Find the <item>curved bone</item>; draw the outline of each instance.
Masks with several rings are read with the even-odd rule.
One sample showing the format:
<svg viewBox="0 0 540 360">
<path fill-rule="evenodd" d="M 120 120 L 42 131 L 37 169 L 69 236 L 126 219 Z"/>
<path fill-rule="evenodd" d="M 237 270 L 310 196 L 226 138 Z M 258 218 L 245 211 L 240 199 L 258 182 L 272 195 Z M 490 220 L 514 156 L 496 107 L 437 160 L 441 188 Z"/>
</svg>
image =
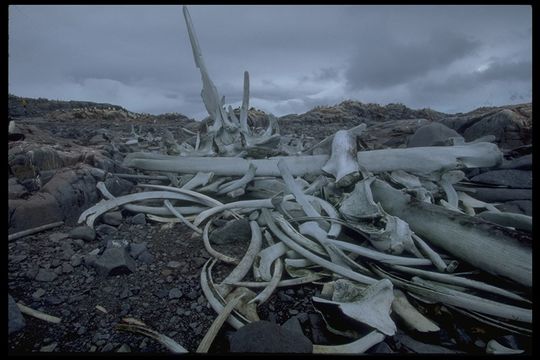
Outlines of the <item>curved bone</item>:
<svg viewBox="0 0 540 360">
<path fill-rule="evenodd" d="M 459 193 L 458 191 L 458 196 L 459 200 L 463 202 L 463 204 L 471 208 L 485 208 L 490 211 L 495 212 L 501 212 L 494 205 L 478 200 L 472 197 L 464 192 L 460 191 Z"/>
<path fill-rule="evenodd" d="M 174 353 L 188 353 L 188 350 L 186 349 L 171 338 L 165 335 L 161 334 L 156 331 L 151 329 L 144 325 L 130 324 L 119 324 L 115 327 L 119 330 L 128 331 L 141 334 L 146 336 L 152 338 L 164 346 L 169 350 Z"/>
<path fill-rule="evenodd" d="M 458 208 L 458 196 L 455 189 L 452 185 L 462 180 L 466 176 L 462 171 L 458 170 L 456 171 L 449 171 L 443 174 L 441 178 L 440 184 L 446 195 L 448 204 L 454 208 Z"/>
<path fill-rule="evenodd" d="M 217 194 L 219 195 L 228 193 L 232 191 L 240 188 L 244 188 L 249 182 L 253 180 L 256 170 L 256 166 L 250 163 L 249 167 L 248 172 L 241 178 L 222 185 L 218 189 Z"/>
<path fill-rule="evenodd" d="M 228 283 L 242 280 L 246 276 L 250 269 L 254 261 L 255 257 L 259 252 L 262 244 L 262 235 L 260 229 L 256 221 L 250 221 L 250 226 L 252 235 L 249 246 L 244 256 L 240 261 L 238 265 L 233 270 L 225 279 Z M 217 285 L 218 292 L 224 297 L 232 290 L 231 286 L 224 283 Z"/>
<path fill-rule="evenodd" d="M 394 300 L 392 303 L 392 310 L 403 319 L 406 324 L 411 328 L 416 330 L 420 332 L 433 332 L 440 331 L 440 328 L 431 320 L 422 315 L 417 309 L 413 307 L 407 299 L 405 294 L 399 289 L 394 289 Z"/>
<path fill-rule="evenodd" d="M 149 184 L 138 184 L 135 186 L 140 187 L 155 189 L 160 189 L 176 193 L 184 194 L 190 196 L 194 199 L 193 202 L 199 202 L 209 206 L 215 206 L 224 205 L 221 202 L 203 194 L 191 190 L 172 187 L 168 186 Z"/>
<path fill-rule="evenodd" d="M 373 346 L 383 341 L 386 336 L 377 331 L 372 331 L 372 332 L 361 338 L 353 342 L 346 344 L 342 345 L 332 346 L 318 345 L 314 344 L 312 352 L 315 354 L 359 354 L 363 353 Z"/>
<path fill-rule="evenodd" d="M 269 213 L 267 209 L 262 209 L 262 216 L 266 218 L 266 221 L 271 231 L 275 235 L 289 247 L 313 262 L 338 274 L 361 283 L 371 284 L 377 281 L 377 280 L 355 272 L 351 270 L 335 264 L 316 255 L 305 249 L 278 229 Z"/>
<path fill-rule="evenodd" d="M 319 280 L 325 276 L 320 274 L 315 273 L 311 273 L 305 276 L 291 279 L 282 280 L 278 282 L 277 287 L 287 287 L 311 283 L 315 281 Z M 235 282 L 233 283 L 229 283 L 229 285 L 257 288 L 263 288 L 268 286 L 270 282 Z"/>
<path fill-rule="evenodd" d="M 259 252 L 258 256 L 260 260 L 259 261 L 259 273 L 262 279 L 266 281 L 270 281 L 272 277 L 270 269 L 272 264 L 281 256 L 284 255 L 289 248 L 284 244 L 280 242 L 266 248 Z"/>
<path fill-rule="evenodd" d="M 440 256 L 440 255 L 431 249 L 432 248 L 420 238 L 416 234 L 412 233 L 412 238 L 420 248 L 423 253 L 430 259 L 433 264 L 439 271 L 444 272 L 453 272 L 458 265 L 456 261 L 454 261 L 447 265 Z"/>
<path fill-rule="evenodd" d="M 164 206 L 175 216 L 180 219 L 181 222 L 188 227 L 197 233 L 201 234 L 203 232 L 199 228 L 195 226 L 186 219 L 183 215 L 178 212 L 168 200 L 164 200 Z"/>
<path fill-rule="evenodd" d="M 250 302 L 256 297 L 256 293 L 249 289 L 241 287 L 239 287 L 226 296 L 225 301 L 227 302 L 236 297 L 240 295 L 244 295 L 244 296 L 234 309 L 248 321 L 251 322 L 260 320 L 257 311 L 257 304 Z"/>
<path fill-rule="evenodd" d="M 381 213 L 379 206 L 374 202 L 371 190 L 370 185 L 375 179 L 373 176 L 356 183 L 353 191 L 345 197 L 340 206 L 339 211 L 345 219 L 356 222 L 365 219 L 370 219 L 380 217 Z"/>
<path fill-rule="evenodd" d="M 205 173 L 203 172 L 198 172 L 194 177 L 181 187 L 183 188 L 181 189 L 190 190 L 191 190 L 197 187 L 206 185 L 210 181 L 211 181 L 214 175 L 212 172 Z"/>
<path fill-rule="evenodd" d="M 486 353 L 489 354 L 503 354 L 507 355 L 514 354 L 520 354 L 524 352 L 524 350 L 518 349 L 514 349 L 507 347 L 504 346 L 497 342 L 496 340 L 492 339 L 487 344 L 486 349 Z"/>
<path fill-rule="evenodd" d="M 214 181 L 210 184 L 203 187 L 197 190 L 199 192 L 210 192 L 214 193 L 218 191 L 219 186 L 225 182 L 229 181 L 232 179 L 229 177 L 220 177 L 220 178 Z"/>
<path fill-rule="evenodd" d="M 346 187 L 357 181 L 360 177 L 358 162 L 356 158 L 356 136 L 346 130 L 340 130 L 335 133 L 332 143 L 332 152 L 330 158 L 322 168 L 322 170 L 326 173 L 332 174 L 336 180 L 336 185 L 339 187 Z"/>
<path fill-rule="evenodd" d="M 281 259 L 277 258 L 274 263 L 274 271 L 272 276 L 269 282 L 267 287 L 253 299 L 247 303 L 257 303 L 257 306 L 262 304 L 268 300 L 277 287 L 280 281 L 281 277 L 283 273 L 283 263 Z"/>
<path fill-rule="evenodd" d="M 235 258 L 225 255 L 215 250 L 211 247 L 208 235 L 209 225 L 210 227 L 211 222 L 207 222 L 203 230 L 202 239 L 203 237 L 203 243 L 207 252 L 212 256 L 224 262 L 237 265 L 239 264 L 239 260 Z"/>
</svg>

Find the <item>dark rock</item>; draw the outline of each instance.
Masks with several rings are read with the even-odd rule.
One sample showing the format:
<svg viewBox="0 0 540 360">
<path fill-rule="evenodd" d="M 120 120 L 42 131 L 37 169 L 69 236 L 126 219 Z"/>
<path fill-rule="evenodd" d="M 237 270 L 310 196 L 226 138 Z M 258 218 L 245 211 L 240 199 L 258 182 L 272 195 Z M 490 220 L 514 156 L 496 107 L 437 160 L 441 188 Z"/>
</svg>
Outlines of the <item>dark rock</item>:
<svg viewBox="0 0 540 360">
<path fill-rule="evenodd" d="M 58 296 L 54 295 L 50 295 L 45 298 L 45 302 L 51 305 L 58 305 L 64 302 L 64 299 Z"/>
<path fill-rule="evenodd" d="M 73 266 L 67 263 L 64 263 L 62 266 L 62 272 L 65 273 L 70 273 L 74 271 Z"/>
<path fill-rule="evenodd" d="M 108 178 L 103 182 L 109 191 L 113 196 L 120 196 L 125 195 L 131 193 L 133 187 L 133 183 L 125 179 L 119 178 L 115 176 Z"/>
<path fill-rule="evenodd" d="M 54 197 L 48 193 L 38 192 L 25 200 L 21 199 L 12 200 L 8 200 L 9 222 L 9 233 L 13 233 L 40 226 L 64 220 L 64 215 L 59 205 Z"/>
<path fill-rule="evenodd" d="M 123 239 L 119 240 L 115 239 L 113 240 L 109 239 L 106 244 L 106 248 L 124 248 L 127 250 L 129 246 L 129 242 L 127 240 Z"/>
<path fill-rule="evenodd" d="M 168 295 L 169 299 L 178 299 L 182 297 L 183 295 L 182 291 L 180 289 L 176 288 L 172 288 L 169 292 Z"/>
<path fill-rule="evenodd" d="M 460 353 L 460 351 L 452 350 L 438 345 L 434 345 L 420 342 L 406 335 L 402 334 L 397 334 L 394 336 L 394 340 L 404 346 L 416 353 L 427 354 L 451 354 Z"/>
<path fill-rule="evenodd" d="M 50 235 L 49 236 L 49 240 L 53 242 L 58 242 L 67 238 L 69 238 L 69 234 L 63 233 L 54 233 Z"/>
<path fill-rule="evenodd" d="M 410 147 L 438 146 L 451 145 L 450 138 L 455 137 L 464 138 L 454 130 L 440 123 L 434 122 L 429 124 L 422 126 L 416 130 L 414 134 L 409 138 L 407 143 L 407 147 L 412 148 Z"/>
<path fill-rule="evenodd" d="M 186 297 L 191 300 L 196 300 L 199 295 L 197 291 L 193 290 L 192 290 L 186 294 Z"/>
<path fill-rule="evenodd" d="M 164 298 L 169 295 L 168 294 L 169 292 L 167 290 L 163 289 L 159 289 L 153 294 L 160 299 Z"/>
<path fill-rule="evenodd" d="M 278 294 L 278 296 L 281 301 L 288 302 L 293 302 L 294 300 L 295 299 L 281 291 L 279 291 Z"/>
<path fill-rule="evenodd" d="M 46 269 L 40 269 L 35 278 L 36 281 L 49 282 L 54 280 L 57 278 L 57 274 L 54 272 L 50 270 Z"/>
<path fill-rule="evenodd" d="M 503 159 L 503 160 L 502 164 L 497 168 L 499 169 L 512 169 L 527 170 L 531 170 L 532 168 L 532 154 L 528 154 L 528 155 L 523 156 L 510 160 Z"/>
<path fill-rule="evenodd" d="M 280 326 L 267 321 L 257 321 L 246 325 L 234 333 L 229 338 L 231 352 L 281 353 L 312 353 L 313 345 L 308 338 L 303 335 Z"/>
<path fill-rule="evenodd" d="M 146 219 L 145 215 L 146 214 L 140 213 L 132 217 L 131 222 L 133 224 L 145 225 L 146 223 Z"/>
<path fill-rule="evenodd" d="M 36 300 L 38 300 L 46 293 L 44 289 L 39 288 L 32 294 L 32 298 Z"/>
<path fill-rule="evenodd" d="M 113 212 L 108 212 L 102 215 L 102 221 L 106 224 L 113 226 L 117 226 L 121 224 L 123 219 L 122 215 L 120 211 L 117 211 Z"/>
<path fill-rule="evenodd" d="M 179 268 L 182 264 L 178 261 L 170 261 L 167 263 L 167 267 L 174 269 L 175 269 Z"/>
<path fill-rule="evenodd" d="M 94 264 L 95 269 L 96 267 L 96 272 L 102 276 L 109 276 L 130 273 L 136 271 L 136 265 L 133 259 L 129 255 L 124 248 L 109 248 L 104 251 L 102 255 L 98 257 Z"/>
<path fill-rule="evenodd" d="M 367 350 L 367 353 L 376 354 L 384 354 L 395 353 L 385 341 L 379 343 Z"/>
<path fill-rule="evenodd" d="M 8 336 L 23 329 L 26 324 L 24 318 L 12 296 L 8 294 Z"/>
<path fill-rule="evenodd" d="M 295 332 L 299 333 L 303 335 L 304 334 L 299 320 L 297 316 L 292 316 L 294 317 L 289 318 L 286 322 L 282 324 L 282 327 L 292 331 Z"/>
<path fill-rule="evenodd" d="M 93 241 L 96 237 L 96 233 L 94 229 L 88 226 L 84 225 L 83 226 L 79 226 L 71 230 L 69 234 L 71 238 L 77 239 L 81 239 L 85 241 Z"/>
<path fill-rule="evenodd" d="M 216 229 L 210 234 L 209 238 L 212 243 L 217 244 L 241 243 L 249 241 L 251 237 L 251 231 L 248 219 L 242 219 L 238 220 L 234 220 L 229 222 L 222 227 Z"/>
<path fill-rule="evenodd" d="M 101 238 L 106 238 L 107 236 L 111 236 L 116 234 L 118 231 L 118 229 L 110 225 L 105 224 L 101 224 L 96 227 L 96 231 L 97 235 Z"/>
<path fill-rule="evenodd" d="M 129 246 L 129 253 L 132 257 L 136 259 L 141 254 L 145 251 L 147 250 L 147 242 L 142 242 L 144 243 L 131 243 Z"/>
<path fill-rule="evenodd" d="M 329 340 L 325 334 L 326 330 L 326 326 L 324 320 L 320 314 L 311 313 L 309 316 L 311 332 L 312 340 L 313 343 L 323 345 L 329 344 Z"/>
<path fill-rule="evenodd" d="M 71 262 L 70 264 L 74 267 L 75 267 L 79 266 L 82 262 L 82 257 L 79 255 L 75 255 L 71 258 Z"/>
<path fill-rule="evenodd" d="M 11 177 L 8 181 L 8 199 L 18 199 L 22 197 L 28 193 L 27 189 L 22 185 L 18 183 L 17 178 L 15 177 Z"/>
<path fill-rule="evenodd" d="M 149 253 L 148 251 L 144 251 L 138 256 L 137 260 L 138 260 L 146 264 L 150 264 L 154 262 L 154 256 Z"/>
<path fill-rule="evenodd" d="M 124 287 L 120 294 L 119 293 L 119 298 L 121 299 L 125 299 L 131 297 L 133 294 L 128 287 Z"/>
<path fill-rule="evenodd" d="M 522 170 L 511 170 L 495 170 L 486 172 L 473 177 L 471 180 L 477 182 L 495 185 L 502 185 L 507 186 L 511 188 L 526 189 L 532 189 L 532 171 Z"/>
</svg>

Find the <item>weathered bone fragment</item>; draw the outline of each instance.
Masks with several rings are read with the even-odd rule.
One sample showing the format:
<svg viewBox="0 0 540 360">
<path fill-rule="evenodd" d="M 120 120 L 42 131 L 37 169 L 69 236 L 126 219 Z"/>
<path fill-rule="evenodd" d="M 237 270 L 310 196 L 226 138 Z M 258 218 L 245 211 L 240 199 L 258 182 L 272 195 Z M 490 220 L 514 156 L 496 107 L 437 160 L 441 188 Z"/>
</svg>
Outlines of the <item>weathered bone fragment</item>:
<svg viewBox="0 0 540 360">
<path fill-rule="evenodd" d="M 191 190 L 197 187 L 206 185 L 208 182 L 212 181 L 212 179 L 214 175 L 212 172 L 204 173 L 202 172 L 198 172 L 192 179 L 182 186 L 182 189 L 189 190 Z"/>
<path fill-rule="evenodd" d="M 228 302 L 223 310 L 214 321 L 204 337 L 201 341 L 195 353 L 207 353 L 213 341 L 224 323 L 228 317 L 240 300 L 245 294 L 241 294 L 241 295 Z"/>
<path fill-rule="evenodd" d="M 486 349 L 486 353 L 489 354 L 502 354 L 507 355 L 516 354 L 520 354 L 524 352 L 524 350 L 518 349 L 513 349 L 502 345 L 495 340 L 493 339 L 487 343 Z"/>
<path fill-rule="evenodd" d="M 231 180 L 231 177 L 220 177 L 211 183 L 197 190 L 199 192 L 209 192 L 213 193 L 217 192 L 220 185 Z"/>
<path fill-rule="evenodd" d="M 495 223 L 499 225 L 508 227 L 512 227 L 516 229 L 525 231 L 532 232 L 532 217 L 522 214 L 506 212 L 501 212 L 485 211 L 477 215 L 479 218 Z"/>
<path fill-rule="evenodd" d="M 47 230 L 60 226 L 61 226 L 65 223 L 62 221 L 58 221 L 60 222 L 56 222 L 39 226 L 8 235 L 8 241 L 12 241 L 23 237 Z"/>
<path fill-rule="evenodd" d="M 383 279 L 369 286 L 358 296 L 350 297 L 346 294 L 337 301 L 333 295 L 333 300 L 329 300 L 317 297 L 312 298 L 314 302 L 337 305 L 343 314 L 355 320 L 368 325 L 389 336 L 393 336 L 397 330 L 395 324 L 389 315 L 391 311 L 391 306 L 394 299 L 392 283 L 387 279 Z"/>
<path fill-rule="evenodd" d="M 285 260 L 285 264 L 290 267 L 305 268 L 315 264 L 313 262 L 307 259 L 292 259 L 286 258 Z"/>
<path fill-rule="evenodd" d="M 478 200 L 472 197 L 466 193 L 461 191 L 458 192 L 458 197 L 459 199 L 463 204 L 466 208 L 470 208 L 472 211 L 472 213 L 467 212 L 474 217 L 474 213 L 475 214 L 473 209 L 476 208 L 484 208 L 490 211 L 495 212 L 501 212 L 494 205 Z"/>
<path fill-rule="evenodd" d="M 422 252 L 430 259 L 433 264 L 439 271 L 444 272 L 453 272 L 458 265 L 456 261 L 449 262 L 451 263 L 447 265 L 444 261 L 439 254 L 432 250 L 431 247 L 418 236 L 412 232 L 412 238 L 416 243 Z"/>
<path fill-rule="evenodd" d="M 47 322 L 54 323 L 59 323 L 61 322 L 61 318 L 49 315 L 37 310 L 35 310 L 18 302 L 17 306 L 21 312 L 22 313 L 39 319 Z"/>
<path fill-rule="evenodd" d="M 441 176 L 440 184 L 445 193 L 447 197 L 447 201 L 450 206 L 454 208 L 458 208 L 458 196 L 455 190 L 452 185 L 462 180 L 466 176 L 463 172 L 459 170 L 455 171 L 449 171 L 445 173 Z"/>
<path fill-rule="evenodd" d="M 453 212 L 436 205 L 417 201 L 380 180 L 376 180 L 372 185 L 374 200 L 380 202 L 386 211 L 407 221 L 413 231 L 426 240 L 456 257 L 490 273 L 506 277 L 526 286 L 532 286 L 532 256 L 530 246 L 526 245 L 531 243 L 530 237 L 523 233 L 512 231 L 506 228 L 469 216 Z"/>
<path fill-rule="evenodd" d="M 245 71 L 244 74 L 243 97 L 242 103 L 240 111 L 240 117 L 239 121 L 241 130 L 248 135 L 251 135 L 250 129 L 247 122 L 249 105 L 249 75 L 248 71 Z"/>
<path fill-rule="evenodd" d="M 319 280 L 325 276 L 320 274 L 315 273 L 311 273 L 302 277 L 290 279 L 282 280 L 278 282 L 277 287 L 287 287 L 305 284 L 311 283 Z M 266 282 L 238 282 L 230 283 L 230 285 L 245 287 L 250 288 L 264 288 L 269 286 L 270 282 Z"/>
<path fill-rule="evenodd" d="M 353 192 L 346 196 L 340 206 L 339 211 L 346 220 L 357 222 L 361 220 L 377 218 L 381 216 L 380 207 L 374 202 L 371 191 L 370 184 L 376 179 L 373 177 L 369 177 L 356 183 Z"/>
<path fill-rule="evenodd" d="M 314 154 L 315 149 L 321 154 L 331 154 L 331 148 L 332 144 L 335 134 L 333 134 L 322 140 L 322 141 L 308 149 L 302 152 L 302 154 Z M 361 135 L 364 130 L 366 129 L 367 125 L 363 123 L 347 130 L 344 130 L 348 132 L 348 133 L 356 138 L 357 136 Z"/>
<path fill-rule="evenodd" d="M 225 298 L 225 302 L 228 302 L 238 296 L 244 295 L 235 308 L 235 312 L 236 312 L 249 322 L 257 321 L 261 320 L 260 319 L 257 312 L 257 304 L 250 301 L 255 298 L 257 294 L 248 288 L 239 287 L 235 289 L 229 294 Z"/>
<path fill-rule="evenodd" d="M 346 187 L 356 182 L 360 177 L 358 162 L 356 158 L 356 136 L 345 130 L 340 130 L 335 133 L 332 143 L 332 152 L 330 158 L 322 168 L 325 173 L 332 174 L 336 180 L 336 185 L 339 187 Z"/>
<path fill-rule="evenodd" d="M 173 353 L 189 353 L 186 349 L 171 338 L 165 335 L 161 334 L 156 331 L 151 329 L 144 325 L 140 325 L 128 323 L 121 323 L 116 325 L 116 329 L 124 331 L 128 331 L 141 334 L 151 338 L 155 340 L 164 346 Z"/>
<path fill-rule="evenodd" d="M 266 281 L 270 281 L 272 277 L 271 272 L 271 266 L 279 257 L 284 255 L 289 248 L 284 244 L 280 242 L 266 248 L 259 252 L 258 256 L 259 260 L 259 273 L 262 279 Z"/>
<path fill-rule="evenodd" d="M 353 342 L 347 344 L 334 346 L 319 345 L 315 344 L 313 346 L 313 354 L 362 354 L 370 348 L 384 340 L 385 336 L 381 333 L 377 331 L 372 331 L 372 332 L 361 338 Z"/>
<path fill-rule="evenodd" d="M 486 143 L 478 143 L 459 146 L 448 146 L 407 148 L 403 149 L 387 149 L 357 152 L 358 167 L 364 167 L 368 172 L 377 173 L 398 170 L 403 170 L 415 174 L 429 174 L 437 171 L 479 167 L 491 167 L 496 165 L 501 161 L 502 155 L 496 144 Z M 151 171 L 162 171 L 182 173 L 212 172 L 219 176 L 243 176 L 248 170 L 250 162 L 257 167 L 256 176 L 281 176 L 277 165 L 279 160 L 283 159 L 291 171 L 292 176 L 300 176 L 308 174 L 318 175 L 323 173 L 321 169 L 329 159 L 328 155 L 276 157 L 268 159 L 250 159 L 219 157 L 203 158 L 199 157 L 156 155 L 143 155 L 139 153 L 129 153 L 123 161 L 123 166 L 131 167 Z"/>
<path fill-rule="evenodd" d="M 427 318 L 414 308 L 407 299 L 405 294 L 399 289 L 394 289 L 394 300 L 392 303 L 392 310 L 403 319 L 407 326 L 420 332 L 433 332 L 441 330 L 433 321 Z"/>
<path fill-rule="evenodd" d="M 225 194 L 237 189 L 243 188 L 251 181 L 252 181 L 255 175 L 256 167 L 252 164 L 250 164 L 248 171 L 243 177 L 237 180 L 232 181 L 229 183 L 224 184 L 219 187 L 217 193 L 218 195 Z"/>
</svg>

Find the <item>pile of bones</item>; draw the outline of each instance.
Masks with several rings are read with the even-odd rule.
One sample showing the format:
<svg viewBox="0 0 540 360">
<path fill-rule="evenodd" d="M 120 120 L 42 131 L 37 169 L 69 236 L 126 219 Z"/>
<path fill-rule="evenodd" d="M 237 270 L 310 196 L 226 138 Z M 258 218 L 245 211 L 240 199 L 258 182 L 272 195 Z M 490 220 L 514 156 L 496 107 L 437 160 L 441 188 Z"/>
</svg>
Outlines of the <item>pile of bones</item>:
<svg viewBox="0 0 540 360">
<path fill-rule="evenodd" d="M 408 327 L 420 332 L 439 331 L 438 325 L 412 306 L 408 299 L 429 303 L 442 303 L 448 308 L 511 333 L 531 336 L 532 304 L 528 297 L 532 285 L 531 216 L 500 212 L 494 205 L 474 199 L 474 183 L 468 182 L 462 169 L 496 167 L 503 159 L 498 146 L 484 139 L 466 143 L 456 138 L 451 146 L 424 147 L 357 151 L 357 138 L 366 128 L 365 124 L 337 132 L 316 145 L 307 148 L 280 135 L 276 119 L 270 115 L 267 128 L 248 126 L 249 74 L 244 72 L 244 97 L 238 118 L 231 106 L 226 108 L 207 72 L 188 10 L 183 8 L 196 66 L 200 69 L 203 83 L 202 98 L 212 121 L 207 131 L 179 144 L 171 136 L 163 140 L 165 154 L 153 152 L 132 152 L 125 158 L 124 165 L 147 173 L 133 176 L 143 179 L 165 178 L 170 180 L 170 186 L 139 183 L 137 193 L 115 197 L 99 182 L 98 188 L 105 199 L 80 214 L 79 222 L 92 227 L 97 218 L 108 211 L 119 208 L 145 213 L 153 222 L 182 223 L 200 235 L 211 258 L 203 267 L 200 276 L 202 290 L 212 308 L 219 314 L 197 350 L 205 353 L 225 320 L 236 329 L 258 320 L 257 307 L 267 301 L 278 288 L 313 283 L 323 285 L 320 297 L 311 298 L 315 307 L 361 323 L 371 330 L 341 329 L 325 319 L 330 330 L 352 339 L 350 343 L 332 346 L 314 344 L 313 353 L 361 353 L 398 331 L 389 313 L 394 312 Z M 238 219 L 249 218 L 251 241 L 241 260 L 211 248 L 209 237 L 216 219 Z M 118 325 L 120 329 L 138 332 L 153 337 L 175 352 L 187 352 L 179 343 L 133 320 Z M 217 261 L 229 264 L 232 270 L 220 284 L 213 283 L 212 270 Z M 505 288 L 474 279 L 477 273 L 490 273 L 493 279 L 504 278 Z M 495 353 L 516 351 L 492 340 L 485 351 Z M 479 271 L 457 273 L 458 261 L 468 264 Z M 244 281 L 250 270 L 255 281 Z"/>
</svg>

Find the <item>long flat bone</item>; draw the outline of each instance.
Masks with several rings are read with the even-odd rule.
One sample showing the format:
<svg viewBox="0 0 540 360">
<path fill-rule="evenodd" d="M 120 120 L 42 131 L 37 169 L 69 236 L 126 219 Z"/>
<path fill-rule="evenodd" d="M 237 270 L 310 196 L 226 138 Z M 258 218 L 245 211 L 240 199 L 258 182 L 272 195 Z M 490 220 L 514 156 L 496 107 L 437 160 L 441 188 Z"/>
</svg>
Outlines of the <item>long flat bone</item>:
<svg viewBox="0 0 540 360">
<path fill-rule="evenodd" d="M 405 294 L 399 289 L 394 289 L 394 299 L 392 303 L 392 309 L 396 314 L 400 316 L 409 327 L 421 332 L 433 332 L 441 330 L 433 321 L 427 318 L 417 310 L 413 307 L 407 299 Z"/>
<path fill-rule="evenodd" d="M 277 287 L 287 287 L 305 284 L 314 282 L 323 278 L 323 275 L 314 273 L 297 278 L 282 280 L 278 282 Z M 230 285 L 246 287 L 259 288 L 263 288 L 268 286 L 270 282 L 236 282 L 232 283 L 229 283 Z"/>
<path fill-rule="evenodd" d="M 382 181 L 377 180 L 371 184 L 374 200 L 381 203 L 385 211 L 406 221 L 414 232 L 430 243 L 444 250 L 459 259 L 466 261 L 474 266 L 490 273 L 511 279 L 528 287 L 532 286 L 532 254 L 530 246 L 531 240 L 527 234 L 510 230 L 504 227 L 493 224 L 474 217 L 453 212 L 436 205 L 418 201 L 405 194 Z"/>
<path fill-rule="evenodd" d="M 425 242 L 416 234 L 412 233 L 412 238 L 416 243 L 424 254 L 430 259 L 433 264 L 439 271 L 444 272 L 452 272 L 457 266 L 457 262 L 452 262 L 448 266 L 441 257 Z"/>
<path fill-rule="evenodd" d="M 357 153 L 358 165 L 373 173 L 402 170 L 415 174 L 429 174 L 437 171 L 479 167 L 494 167 L 502 160 L 502 154 L 496 144 L 486 143 L 476 143 L 456 146 L 423 147 L 362 151 Z M 319 175 L 323 173 L 321 169 L 329 159 L 329 155 L 313 155 L 282 157 L 276 157 L 268 159 L 248 159 L 225 157 L 186 157 L 163 155 L 143 155 L 139 153 L 129 153 L 123 161 L 123 166 L 152 171 L 162 171 L 182 173 L 213 172 L 218 176 L 243 176 L 248 170 L 250 162 L 257 167 L 256 176 L 281 176 L 277 164 L 280 159 L 284 159 L 293 176 L 299 176 L 309 174 Z"/>
<path fill-rule="evenodd" d="M 526 215 L 514 213 L 506 212 L 502 212 L 484 211 L 476 216 L 488 221 L 495 223 L 502 226 L 512 227 L 516 229 L 532 232 L 532 217 Z"/>
</svg>

